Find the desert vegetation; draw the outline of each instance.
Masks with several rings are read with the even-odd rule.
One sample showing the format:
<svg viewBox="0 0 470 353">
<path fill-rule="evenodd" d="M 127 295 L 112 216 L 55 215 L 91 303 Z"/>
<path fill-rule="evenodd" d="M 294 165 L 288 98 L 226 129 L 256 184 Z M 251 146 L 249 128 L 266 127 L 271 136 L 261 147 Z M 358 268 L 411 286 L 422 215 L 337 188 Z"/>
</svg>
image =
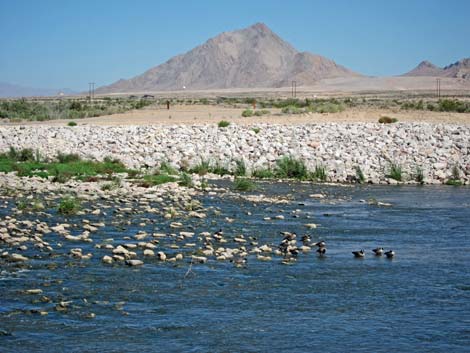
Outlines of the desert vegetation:
<svg viewBox="0 0 470 353">
<path fill-rule="evenodd" d="M 29 99 L 17 99 L 0 101 L 0 118 L 7 119 L 11 121 L 20 121 L 24 120 L 31 121 L 43 121 L 57 119 L 76 119 L 121 113 L 135 109 L 141 109 L 155 102 L 151 100 L 143 99 L 121 98 L 112 98 L 106 97 L 102 99 L 96 99 L 91 101 L 83 98 L 54 100 L 50 99 L 37 100 Z M 74 126 L 72 122 L 68 122 L 68 126 Z"/>
</svg>

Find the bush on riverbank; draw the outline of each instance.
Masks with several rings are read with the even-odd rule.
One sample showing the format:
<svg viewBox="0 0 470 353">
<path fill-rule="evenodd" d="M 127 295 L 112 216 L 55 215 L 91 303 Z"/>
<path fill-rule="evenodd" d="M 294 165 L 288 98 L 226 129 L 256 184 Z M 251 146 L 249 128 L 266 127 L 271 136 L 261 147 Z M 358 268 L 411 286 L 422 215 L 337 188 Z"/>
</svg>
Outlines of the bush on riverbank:
<svg viewBox="0 0 470 353">
<path fill-rule="evenodd" d="M 390 166 L 389 173 L 388 171 L 387 177 L 393 179 L 397 181 L 402 181 L 403 179 L 403 172 L 402 168 L 399 164 L 393 163 L 391 163 Z"/>
<path fill-rule="evenodd" d="M 256 186 L 251 180 L 242 178 L 235 178 L 234 182 L 233 183 L 233 188 L 237 191 L 252 191 L 256 189 Z"/>
<path fill-rule="evenodd" d="M 65 154 L 59 153 L 54 161 L 47 161 L 43 160 L 38 152 L 34 152 L 30 149 L 17 150 L 11 147 L 9 152 L 0 154 L 0 172 L 8 173 L 16 171 L 19 176 L 30 177 L 35 176 L 45 178 L 54 177 L 53 181 L 64 182 L 74 177 L 83 180 L 89 177 L 100 175 L 111 175 L 115 173 L 122 173 L 130 171 L 117 159 L 106 158 L 101 162 L 95 161 L 83 160 L 76 154 Z"/>
<path fill-rule="evenodd" d="M 307 168 L 305 164 L 302 160 L 296 159 L 290 156 L 284 156 L 276 162 L 275 176 L 281 178 L 290 178 L 295 179 L 304 180 L 308 178 L 308 172 Z"/>
<path fill-rule="evenodd" d="M 80 211 L 81 207 L 81 204 L 79 199 L 71 196 L 69 196 L 62 199 L 61 200 L 59 204 L 57 209 L 58 213 L 65 215 L 70 215 L 75 214 Z"/>
</svg>

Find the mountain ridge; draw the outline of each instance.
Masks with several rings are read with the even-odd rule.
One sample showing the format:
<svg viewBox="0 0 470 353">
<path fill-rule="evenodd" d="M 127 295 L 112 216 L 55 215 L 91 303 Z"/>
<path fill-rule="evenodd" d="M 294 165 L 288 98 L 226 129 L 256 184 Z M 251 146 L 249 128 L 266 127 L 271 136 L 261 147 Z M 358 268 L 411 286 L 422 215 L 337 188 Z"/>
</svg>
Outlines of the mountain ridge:
<svg viewBox="0 0 470 353">
<path fill-rule="evenodd" d="M 110 85 L 98 88 L 96 93 L 121 93 L 137 91 L 179 90 L 186 89 L 261 88 L 276 88 L 290 85 L 290 81 L 297 81 L 297 85 L 309 85 L 323 78 L 346 77 L 356 77 L 360 75 L 322 56 L 306 52 L 299 52 L 292 45 L 285 41 L 272 31 L 264 23 L 257 23 L 249 27 L 231 32 L 224 32 L 183 54 L 177 55 L 157 66 L 151 68 L 141 74 L 127 80 L 121 79 Z"/>
<path fill-rule="evenodd" d="M 410 71 L 401 76 L 416 77 L 422 76 L 439 77 L 445 77 L 461 79 L 470 79 L 470 58 L 464 58 L 458 61 L 441 68 L 428 61 L 423 61 Z"/>
</svg>

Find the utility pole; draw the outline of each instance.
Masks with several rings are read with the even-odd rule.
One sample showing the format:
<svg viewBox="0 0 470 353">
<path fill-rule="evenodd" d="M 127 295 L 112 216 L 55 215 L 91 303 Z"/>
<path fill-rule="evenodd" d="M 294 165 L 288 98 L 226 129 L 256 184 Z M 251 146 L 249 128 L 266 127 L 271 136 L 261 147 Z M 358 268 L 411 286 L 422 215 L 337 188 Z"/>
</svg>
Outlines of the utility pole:
<svg viewBox="0 0 470 353">
<path fill-rule="evenodd" d="M 291 90 L 292 98 L 295 98 L 296 96 L 296 81 L 292 81 L 292 88 Z"/>
<path fill-rule="evenodd" d="M 89 82 L 89 98 L 91 102 L 94 98 L 94 88 L 95 82 Z"/>
<path fill-rule="evenodd" d="M 440 99 L 441 93 L 441 87 L 440 82 L 441 84 L 441 80 L 442 79 L 438 78 L 436 80 L 436 94 L 438 98 L 439 99 Z"/>
</svg>

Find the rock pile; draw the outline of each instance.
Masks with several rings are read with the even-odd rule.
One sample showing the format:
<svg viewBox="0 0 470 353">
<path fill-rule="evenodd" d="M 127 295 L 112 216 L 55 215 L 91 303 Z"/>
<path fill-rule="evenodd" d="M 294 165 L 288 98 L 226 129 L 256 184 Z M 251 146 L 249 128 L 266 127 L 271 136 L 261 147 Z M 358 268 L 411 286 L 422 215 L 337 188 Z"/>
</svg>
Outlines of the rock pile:
<svg viewBox="0 0 470 353">
<path fill-rule="evenodd" d="M 360 167 L 367 180 L 376 183 L 392 182 L 386 175 L 392 163 L 401 165 L 407 179 L 412 179 L 418 167 L 423 170 L 426 183 L 442 183 L 451 177 L 457 167 L 462 182 L 470 183 L 470 126 L 420 123 L 376 124 L 372 123 L 352 124 L 329 123 L 325 124 L 282 125 L 259 124 L 260 131 L 256 133 L 251 126 L 231 125 L 224 129 L 214 125 L 192 126 L 122 126 L 114 127 L 92 126 L 63 127 L 41 126 L 0 127 L 0 151 L 6 151 L 9 147 L 38 149 L 45 156 L 54 157 L 58 151 L 78 154 L 100 160 L 107 156 L 119 158 L 129 167 L 158 166 L 160 162 L 167 161 L 177 167 L 188 167 L 196 165 L 203 160 L 221 164 L 231 170 L 235 168 L 235 160 L 243 160 L 250 171 L 275 165 L 277 159 L 287 154 L 303 160 L 311 170 L 318 165 L 326 167 L 329 180 L 336 182 L 343 182 L 356 173 L 355 168 Z"/>
</svg>

